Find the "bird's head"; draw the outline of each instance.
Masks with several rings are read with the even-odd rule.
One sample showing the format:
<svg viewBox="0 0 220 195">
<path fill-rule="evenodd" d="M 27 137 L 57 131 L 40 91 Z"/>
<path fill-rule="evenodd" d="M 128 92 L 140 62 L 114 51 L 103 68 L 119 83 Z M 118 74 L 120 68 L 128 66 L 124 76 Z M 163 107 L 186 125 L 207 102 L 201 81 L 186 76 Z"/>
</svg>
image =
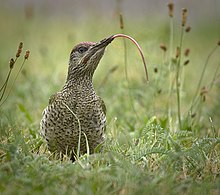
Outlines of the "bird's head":
<svg viewBox="0 0 220 195">
<path fill-rule="evenodd" d="M 68 76 L 75 77 L 81 77 L 83 76 L 92 77 L 94 72 L 100 61 L 104 53 L 106 46 L 114 40 L 113 35 L 109 37 L 104 39 L 97 43 L 91 42 L 84 42 L 80 43 L 73 48 L 70 55 L 69 66 L 69 71 Z"/>
</svg>

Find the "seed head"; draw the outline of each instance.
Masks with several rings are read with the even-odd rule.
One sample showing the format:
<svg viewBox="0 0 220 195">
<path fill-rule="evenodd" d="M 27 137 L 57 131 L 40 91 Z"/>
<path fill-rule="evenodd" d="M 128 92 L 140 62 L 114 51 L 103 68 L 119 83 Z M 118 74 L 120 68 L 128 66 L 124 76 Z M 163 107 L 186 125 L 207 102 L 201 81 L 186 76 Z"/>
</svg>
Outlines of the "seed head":
<svg viewBox="0 0 220 195">
<path fill-rule="evenodd" d="M 155 74 L 156 73 L 158 72 L 158 68 L 156 66 L 154 69 Z"/>
<path fill-rule="evenodd" d="M 19 48 L 17 51 L 16 56 L 17 58 L 21 56 L 20 55 L 22 51 L 23 50 Z"/>
<path fill-rule="evenodd" d="M 162 90 L 163 89 L 158 89 L 157 93 L 160 94 L 161 94 Z"/>
<path fill-rule="evenodd" d="M 120 29 L 124 29 L 124 25 L 123 18 L 122 14 L 120 12 L 119 18 L 120 16 Z"/>
<path fill-rule="evenodd" d="M 15 61 L 14 60 L 12 57 L 9 62 L 10 69 L 12 69 L 14 66 Z"/>
<path fill-rule="evenodd" d="M 172 17 L 173 17 L 174 6 L 173 2 L 171 2 L 167 4 L 169 11 L 169 16 Z"/>
<path fill-rule="evenodd" d="M 219 38 L 218 45 L 219 47 L 220 45 L 220 40 Z"/>
<path fill-rule="evenodd" d="M 202 96 L 208 93 L 208 89 L 204 86 L 203 86 L 200 92 L 201 97 Z"/>
<path fill-rule="evenodd" d="M 187 58 L 190 52 L 190 49 L 188 48 L 186 49 L 185 50 L 184 54 Z"/>
<path fill-rule="evenodd" d="M 176 56 L 174 57 L 178 58 L 180 54 L 180 48 L 178 46 L 176 49 Z"/>
<path fill-rule="evenodd" d="M 23 42 L 20 42 L 19 45 L 19 47 L 17 48 L 22 49 L 23 47 Z"/>
<path fill-rule="evenodd" d="M 187 60 L 184 62 L 184 66 L 186 66 L 190 61 L 191 60 Z"/>
<path fill-rule="evenodd" d="M 196 113 L 192 113 L 191 116 L 193 119 L 196 115 Z"/>
<path fill-rule="evenodd" d="M 163 44 L 161 44 L 160 47 L 165 53 L 167 51 L 167 47 Z"/>
<path fill-rule="evenodd" d="M 17 58 L 20 57 L 21 51 L 22 53 L 23 43 L 21 41 L 18 47 L 18 49 L 16 55 Z"/>
<path fill-rule="evenodd" d="M 187 18 L 187 12 L 188 12 L 186 8 L 183 8 L 182 11 L 182 26 L 185 26 Z"/>
<path fill-rule="evenodd" d="M 28 49 L 25 54 L 24 59 L 27 60 L 29 58 L 30 52 Z"/>
<path fill-rule="evenodd" d="M 186 26 L 185 32 L 187 33 L 191 31 L 191 27 L 189 25 L 187 28 Z"/>
</svg>

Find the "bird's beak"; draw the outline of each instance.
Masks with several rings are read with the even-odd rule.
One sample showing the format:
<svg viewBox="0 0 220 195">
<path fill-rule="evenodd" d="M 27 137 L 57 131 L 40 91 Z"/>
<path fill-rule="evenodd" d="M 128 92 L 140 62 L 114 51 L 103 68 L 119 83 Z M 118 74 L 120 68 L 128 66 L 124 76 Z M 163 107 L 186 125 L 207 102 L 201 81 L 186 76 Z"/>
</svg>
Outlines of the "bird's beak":
<svg viewBox="0 0 220 195">
<path fill-rule="evenodd" d="M 97 49 L 98 50 L 104 48 L 113 41 L 114 38 L 113 35 L 109 37 L 102 40 L 98 43 L 96 45 L 95 44 L 93 48 Z"/>
<path fill-rule="evenodd" d="M 87 54 L 85 55 L 81 61 L 81 63 L 82 61 L 85 65 L 89 59 L 94 55 L 96 55 L 96 53 L 103 51 L 104 53 L 104 50 L 108 44 L 110 44 L 114 39 L 113 35 L 109 37 L 104 39 L 99 42 L 95 44 L 89 49 Z"/>
</svg>

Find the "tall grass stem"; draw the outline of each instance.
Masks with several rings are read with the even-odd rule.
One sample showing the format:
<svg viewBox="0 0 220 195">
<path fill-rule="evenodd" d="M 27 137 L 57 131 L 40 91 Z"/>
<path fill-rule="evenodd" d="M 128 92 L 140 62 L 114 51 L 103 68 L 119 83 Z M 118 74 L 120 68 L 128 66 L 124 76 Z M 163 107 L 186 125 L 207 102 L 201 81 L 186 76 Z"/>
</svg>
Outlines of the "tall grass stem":
<svg viewBox="0 0 220 195">
<path fill-rule="evenodd" d="M 181 103 L 180 92 L 181 94 L 180 87 L 181 83 L 180 82 L 180 71 L 181 59 L 182 51 L 181 53 L 182 49 L 183 41 L 184 32 L 184 28 L 182 25 L 180 39 L 179 52 L 179 56 L 177 64 L 176 75 L 176 87 L 177 103 L 177 111 L 179 126 L 180 131 L 182 127 L 181 120 Z"/>
<path fill-rule="evenodd" d="M 170 58 L 169 63 L 169 87 L 168 104 L 168 117 L 170 130 L 172 133 L 172 115 L 171 117 L 172 109 L 172 99 L 171 101 L 172 93 L 172 70 L 171 72 L 172 62 L 173 49 L 174 33 L 174 26 L 173 17 L 170 17 L 170 32 L 169 43 L 170 53 L 169 60 Z"/>
<path fill-rule="evenodd" d="M 15 79 L 14 79 L 10 89 L 6 97 L 0 105 L 0 107 L 3 105 L 9 96 L 14 86 L 16 79 L 17 81 L 18 76 L 20 73 L 25 63 L 26 59 L 24 59 L 21 66 L 20 67 L 15 77 Z M 16 57 L 15 61 L 15 63 L 17 59 Z M 1 99 L 0 102 L 2 99 L 1 97 Z M 10 70 L 12 70 L 11 68 Z"/>
<path fill-rule="evenodd" d="M 63 102 L 63 103 L 66 107 L 76 119 L 78 123 L 79 133 L 78 142 L 77 153 L 77 157 L 76 155 L 77 159 L 79 159 L 80 154 L 80 150 L 81 136 L 82 133 L 81 128 L 81 124 L 79 119 L 77 115 L 70 109 L 68 105 Z"/>
<path fill-rule="evenodd" d="M 134 107 L 134 105 L 131 91 L 129 85 L 128 70 L 128 64 L 127 55 L 128 57 L 127 52 L 127 46 L 126 41 L 127 40 L 123 39 L 124 55 L 125 72 L 125 75 L 128 86 L 128 92 L 131 108 L 132 106 L 132 109 L 138 120 L 140 120 L 140 119 Z M 124 34 L 125 34 L 124 29 L 124 23 L 123 16 L 124 15 L 120 14 L 120 25 L 121 33 Z"/>
<path fill-rule="evenodd" d="M 198 84 L 196 90 L 195 95 L 194 95 L 190 109 L 189 108 L 190 113 L 193 113 L 193 109 L 196 101 L 197 101 L 198 98 L 197 98 L 199 95 L 199 93 L 201 86 L 205 73 L 206 69 L 210 59 L 215 52 L 219 46 L 217 44 L 216 47 L 213 48 L 207 57 L 204 65 L 203 68 Z"/>
</svg>

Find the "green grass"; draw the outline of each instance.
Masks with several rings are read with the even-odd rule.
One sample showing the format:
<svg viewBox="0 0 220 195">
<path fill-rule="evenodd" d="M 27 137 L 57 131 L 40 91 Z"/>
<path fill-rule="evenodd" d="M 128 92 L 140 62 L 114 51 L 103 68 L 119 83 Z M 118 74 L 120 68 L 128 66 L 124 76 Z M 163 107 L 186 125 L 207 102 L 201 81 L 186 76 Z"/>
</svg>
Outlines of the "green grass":
<svg viewBox="0 0 220 195">
<path fill-rule="evenodd" d="M 9 68 L 8 61 L 15 55 L 20 41 L 24 42 L 24 50 L 29 49 L 31 53 L 7 100 L 0 108 L 0 194 L 154 194 L 220 194 L 220 158 L 219 85 L 219 71 L 213 86 L 209 88 L 219 65 L 219 48 L 210 59 L 200 87 L 205 86 L 209 89 L 205 100 L 199 95 L 194 112 L 195 116 L 189 116 L 188 112 L 197 88 L 201 73 L 208 55 L 217 44 L 219 28 L 214 25 L 204 24 L 193 26 L 192 32 L 184 35 L 183 46 L 182 50 L 190 47 L 190 63 L 186 66 L 181 66 L 181 83 L 180 89 L 181 111 L 181 129 L 178 123 L 178 114 L 175 87 L 170 89 L 171 78 L 175 78 L 176 70 L 176 64 L 172 61 L 171 71 L 168 71 L 170 60 L 169 54 L 175 57 L 175 50 L 179 43 L 180 37 L 180 21 L 174 19 L 174 36 L 173 51 L 170 52 L 169 41 L 170 34 L 169 23 L 169 17 L 161 21 L 156 20 L 126 21 L 124 31 L 135 38 L 140 44 L 143 49 L 148 64 L 150 83 L 146 84 L 143 66 L 139 54 L 134 45 L 127 41 L 127 67 L 128 77 L 126 81 L 124 62 L 124 46 L 122 40 L 116 39 L 108 48 L 94 76 L 94 84 L 98 93 L 106 103 L 108 124 L 106 134 L 106 141 L 102 153 L 83 156 L 73 164 L 67 156 L 62 161 L 55 157 L 47 150 L 46 145 L 39 133 L 39 123 L 41 119 L 41 113 L 46 106 L 50 95 L 60 89 L 65 82 L 69 54 L 72 47 L 80 41 L 98 41 L 107 36 L 121 32 L 118 25 L 118 21 L 104 21 L 100 19 L 75 22 L 66 18 L 45 18 L 40 16 L 27 20 L 20 15 L 8 14 L 2 10 L 0 14 L 1 29 L 0 46 L 1 53 L 0 64 L 0 84 L 4 83 Z M 16 63 L 9 82 L 9 86 L 6 90 L 6 96 L 23 60 L 21 56 Z M 169 48 L 165 55 L 160 48 L 162 42 Z M 118 67 L 114 72 L 110 72 L 114 66 Z M 168 117 L 168 107 L 172 109 Z M 182 61 L 186 60 L 182 55 Z M 169 96 L 171 101 L 169 105 Z"/>
</svg>

